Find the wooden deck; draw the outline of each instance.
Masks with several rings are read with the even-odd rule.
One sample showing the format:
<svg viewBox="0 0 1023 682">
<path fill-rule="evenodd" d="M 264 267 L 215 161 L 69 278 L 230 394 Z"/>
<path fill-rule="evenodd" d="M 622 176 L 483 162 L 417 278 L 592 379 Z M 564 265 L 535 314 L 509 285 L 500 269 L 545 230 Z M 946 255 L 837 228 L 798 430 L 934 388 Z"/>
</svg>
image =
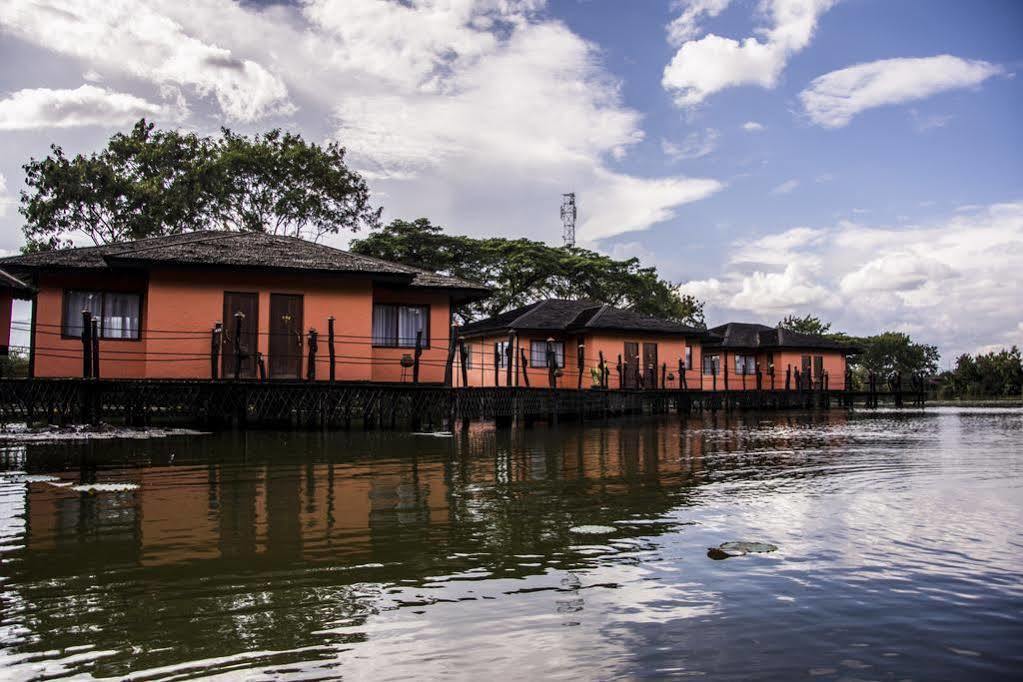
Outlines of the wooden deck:
<svg viewBox="0 0 1023 682">
<path fill-rule="evenodd" d="M 378 428 L 439 429 L 476 421 L 494 421 L 501 425 L 570 419 L 596 420 L 618 415 L 652 413 L 686 413 L 701 410 L 808 410 L 838 407 L 923 404 L 923 395 L 834 391 L 690 391 L 674 389 L 628 390 L 521 388 L 450 388 L 439 385 L 384 384 L 349 382 L 269 382 L 251 381 L 71 379 L 0 379 L 0 421 L 59 424 L 109 423 L 131 425 L 184 424 L 208 428 Z"/>
</svg>

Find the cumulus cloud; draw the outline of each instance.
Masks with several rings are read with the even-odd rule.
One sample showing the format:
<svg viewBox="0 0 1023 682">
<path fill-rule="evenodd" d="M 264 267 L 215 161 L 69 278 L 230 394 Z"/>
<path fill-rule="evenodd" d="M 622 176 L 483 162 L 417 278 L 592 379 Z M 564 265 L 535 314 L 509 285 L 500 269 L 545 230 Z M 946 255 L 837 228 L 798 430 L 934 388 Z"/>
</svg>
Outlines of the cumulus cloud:
<svg viewBox="0 0 1023 682">
<path fill-rule="evenodd" d="M 745 85 L 756 85 L 766 88 L 774 88 L 790 57 L 805 48 L 811 41 L 819 16 L 834 4 L 834 0 L 762 0 L 758 6 L 768 25 L 756 30 L 757 35 L 738 40 L 710 34 L 698 39 L 683 41 L 670 63 L 665 67 L 662 78 L 662 86 L 672 94 L 678 107 L 690 107 L 700 103 L 709 96 L 726 88 Z M 679 19 L 684 18 L 692 7 L 687 7 Z"/>
<path fill-rule="evenodd" d="M 102 73 L 108 83 L 133 79 L 180 88 L 196 113 L 185 122 L 205 127 L 224 119 L 246 121 L 287 114 L 289 127 L 338 140 L 347 148 L 349 162 L 367 175 L 377 198 L 386 198 L 386 217 L 430 216 L 435 222 L 462 232 L 485 234 L 495 230 L 555 241 L 560 235 L 558 206 L 562 192 L 575 191 L 580 200 L 579 239 L 583 242 L 643 228 L 675 215 L 681 206 L 721 190 L 722 182 L 680 174 L 646 178 L 617 171 L 614 165 L 644 138 L 639 113 L 623 105 L 619 83 L 603 68 L 600 49 L 541 12 L 543 0 L 481 0 L 390 2 L 375 0 L 309 0 L 295 5 L 239 3 L 228 0 L 193 0 L 184 4 L 151 0 L 14 0 L 0 4 L 0 29 L 82 62 L 81 69 Z"/>
<path fill-rule="evenodd" d="M 264 66 L 252 60 L 238 58 L 229 49 L 199 40 L 186 32 L 181 24 L 160 12 L 162 3 L 125 0 L 8 0 L 0 5 L 0 26 L 17 37 L 56 52 L 78 58 L 89 64 L 161 85 L 189 86 L 199 95 L 213 95 L 227 120 L 252 121 L 272 114 L 289 112 L 293 110 L 284 82 Z"/>
<path fill-rule="evenodd" d="M 767 128 L 764 125 L 758 122 L 754 121 L 747 121 L 742 125 L 742 129 L 747 132 L 761 132 Z"/>
<path fill-rule="evenodd" d="M 715 150 L 720 133 L 716 129 L 708 128 L 703 131 L 698 131 L 688 134 L 681 142 L 677 143 L 664 139 L 661 143 L 663 153 L 673 161 L 677 161 L 704 157 Z"/>
<path fill-rule="evenodd" d="M 184 115 L 177 104 L 168 106 L 151 102 L 131 94 L 116 92 L 90 85 L 83 85 L 76 89 L 57 89 L 39 88 L 18 90 L 0 102 L 0 130 L 24 130 L 44 128 L 62 128 L 98 125 L 113 127 L 129 124 L 142 117 L 165 116 L 175 121 Z"/>
<path fill-rule="evenodd" d="M 888 59 L 854 65 L 819 76 L 799 95 L 804 111 L 815 124 L 835 129 L 847 125 L 854 116 L 868 109 L 923 99 L 944 91 L 977 86 L 989 78 L 1003 72 L 1000 66 L 980 60 L 966 60 L 948 54 L 924 58 L 904 58 Z"/>
<path fill-rule="evenodd" d="M 731 245 L 732 256 L 719 275 L 682 284 L 681 289 L 709 302 L 708 316 L 717 322 L 731 318 L 754 319 L 773 324 L 789 313 L 820 314 L 851 333 L 872 333 L 885 329 L 903 329 L 937 345 L 947 357 L 1018 337 L 1017 325 L 1023 313 L 1019 298 L 1023 280 L 1018 264 L 1023 261 L 1023 200 L 981 207 L 970 212 L 956 212 L 932 224 L 903 227 L 869 226 L 845 221 L 829 228 L 796 228 Z"/>
</svg>

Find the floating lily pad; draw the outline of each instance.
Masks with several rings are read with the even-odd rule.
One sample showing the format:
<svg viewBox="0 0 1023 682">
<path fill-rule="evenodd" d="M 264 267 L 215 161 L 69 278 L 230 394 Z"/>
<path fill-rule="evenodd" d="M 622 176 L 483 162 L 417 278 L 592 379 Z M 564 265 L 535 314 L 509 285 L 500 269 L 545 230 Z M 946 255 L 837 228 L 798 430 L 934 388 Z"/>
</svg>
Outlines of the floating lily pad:
<svg viewBox="0 0 1023 682">
<path fill-rule="evenodd" d="M 582 525 L 570 528 L 569 531 L 573 533 L 591 535 L 605 535 L 618 532 L 618 529 L 610 526 L 594 525 Z"/>
<path fill-rule="evenodd" d="M 731 541 L 723 543 L 715 548 L 709 548 L 707 554 L 708 557 L 715 560 L 721 560 L 753 553 L 766 553 L 775 551 L 779 548 L 771 543 L 743 541 Z"/>
</svg>

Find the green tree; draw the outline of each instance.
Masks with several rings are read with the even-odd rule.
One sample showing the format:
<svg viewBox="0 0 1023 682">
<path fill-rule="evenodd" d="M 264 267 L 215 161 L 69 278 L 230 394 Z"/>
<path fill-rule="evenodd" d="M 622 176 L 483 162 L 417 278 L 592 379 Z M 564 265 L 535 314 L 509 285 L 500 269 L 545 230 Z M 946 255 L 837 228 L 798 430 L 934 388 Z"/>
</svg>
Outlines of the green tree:
<svg viewBox="0 0 1023 682">
<path fill-rule="evenodd" d="M 327 233 L 379 224 L 379 210 L 370 207 L 368 188 L 363 178 L 344 164 L 345 150 L 334 142 L 322 147 L 305 141 L 299 136 L 274 130 L 250 138 L 222 128 L 220 137 L 204 137 L 175 130 L 160 130 L 143 118 L 128 133 L 116 133 L 101 152 L 69 157 L 55 144 L 49 156 L 24 164 L 28 191 L 22 191 L 20 211 L 25 218 L 26 251 L 67 246 L 75 234 L 86 235 L 96 245 L 201 229 L 257 230 L 295 234 L 305 229 L 317 238 Z"/>
<path fill-rule="evenodd" d="M 1023 358 L 1018 347 L 1013 346 L 1008 350 L 1004 349 L 974 356 L 967 354 L 960 355 L 953 370 L 943 373 L 940 377 L 942 394 L 946 397 L 963 398 L 983 398 L 1018 397 L 1023 389 Z"/>
<path fill-rule="evenodd" d="M 787 315 L 779 324 L 779 326 L 795 332 L 822 336 L 827 335 L 831 327 L 831 323 L 825 323 L 818 316 L 808 315 L 801 317 L 794 315 Z"/>
<path fill-rule="evenodd" d="M 618 260 L 581 248 L 552 247 L 540 242 L 526 239 L 478 238 L 445 234 L 440 227 L 422 218 L 414 221 L 396 220 L 365 238 L 353 242 L 350 248 L 355 252 L 450 274 L 486 284 L 494 288 L 494 294 L 487 300 L 467 306 L 459 314 L 468 320 L 491 315 L 545 298 L 585 299 L 633 309 L 638 312 L 699 326 L 704 325 L 703 304 L 691 296 L 679 294 L 677 285 L 660 278 L 653 267 L 642 267 L 637 259 Z"/>
<path fill-rule="evenodd" d="M 907 376 L 916 373 L 933 376 L 937 371 L 940 354 L 935 346 L 914 342 L 908 334 L 897 332 L 884 332 L 877 335 L 853 340 L 853 344 L 860 348 L 861 352 L 855 362 L 865 370 L 883 375 L 899 372 Z"/>
</svg>

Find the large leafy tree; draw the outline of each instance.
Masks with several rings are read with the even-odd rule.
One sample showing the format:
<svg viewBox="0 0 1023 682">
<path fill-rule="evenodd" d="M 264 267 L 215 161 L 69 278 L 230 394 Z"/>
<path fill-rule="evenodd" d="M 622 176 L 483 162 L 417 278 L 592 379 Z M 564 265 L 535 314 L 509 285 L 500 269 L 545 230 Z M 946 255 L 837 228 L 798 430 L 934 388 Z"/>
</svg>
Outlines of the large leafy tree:
<svg viewBox="0 0 1023 682">
<path fill-rule="evenodd" d="M 370 207 L 369 190 L 363 178 L 344 163 L 345 150 L 335 142 L 322 146 L 304 141 L 300 136 L 276 130 L 249 137 L 223 129 L 217 138 L 174 130 L 160 130 L 143 118 L 128 133 L 116 133 L 101 152 L 68 157 L 59 146 L 52 146 L 50 156 L 24 164 L 28 189 L 20 195 L 28 251 L 69 245 L 75 235 L 85 235 L 96 245 L 201 229 L 256 230 L 319 237 L 325 234 L 379 224 L 379 210 Z"/>
<path fill-rule="evenodd" d="M 676 285 L 660 278 L 654 268 L 641 266 L 638 259 L 616 260 L 586 249 L 555 247 L 527 239 L 477 238 L 445 234 L 440 227 L 422 218 L 414 221 L 396 220 L 365 238 L 352 242 L 351 249 L 356 252 L 450 274 L 486 284 L 494 288 L 494 294 L 486 300 L 466 307 L 459 312 L 465 320 L 484 317 L 546 298 L 585 299 L 630 308 L 642 313 L 700 326 L 704 325 L 703 304 L 691 296 L 679 294 Z"/>
</svg>

